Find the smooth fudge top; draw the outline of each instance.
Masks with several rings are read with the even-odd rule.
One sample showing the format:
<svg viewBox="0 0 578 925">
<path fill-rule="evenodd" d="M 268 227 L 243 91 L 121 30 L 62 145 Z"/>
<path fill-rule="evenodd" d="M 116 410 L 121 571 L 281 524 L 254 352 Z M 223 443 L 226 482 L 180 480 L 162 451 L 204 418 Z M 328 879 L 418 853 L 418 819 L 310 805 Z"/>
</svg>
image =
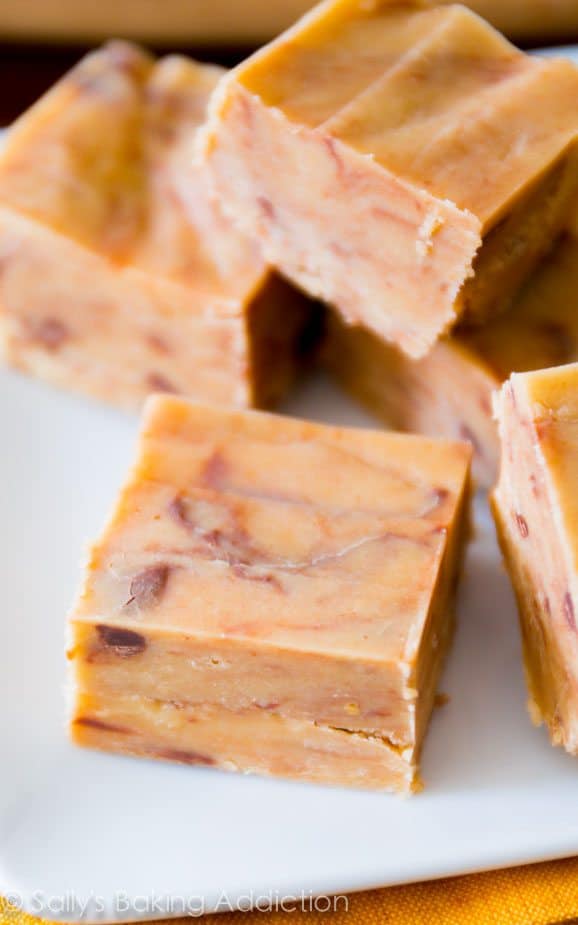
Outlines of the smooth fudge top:
<svg viewBox="0 0 578 925">
<path fill-rule="evenodd" d="M 192 169 L 190 152 L 198 127 L 203 123 L 212 90 L 224 71 L 175 55 L 156 60 L 136 47 L 124 42 L 113 42 L 86 57 L 12 126 L 0 157 L 0 202 L 75 240 L 121 266 L 128 264 L 204 292 L 217 313 L 235 313 L 241 300 L 257 287 L 266 268 L 254 246 L 236 232 L 210 201 L 201 169 Z"/>
<path fill-rule="evenodd" d="M 197 635 L 232 638 L 343 657 L 412 663 L 417 655 L 450 532 L 457 519 L 467 485 L 471 452 L 469 445 L 380 432 L 333 427 L 254 412 L 238 412 L 202 406 L 171 396 L 154 396 L 146 407 L 137 461 L 110 523 L 92 552 L 86 583 L 73 619 L 166 630 Z"/>
<path fill-rule="evenodd" d="M 578 126 L 575 103 L 578 86 L 578 71 L 569 61 L 532 58 L 518 50 L 483 20 L 460 4 L 442 7 L 418 0 L 328 0 L 233 73 L 243 86 L 296 123 L 319 129 L 347 144 L 439 199 L 447 199 L 476 216 L 483 234 L 500 220 L 524 190 L 541 176 L 576 137 Z"/>
</svg>

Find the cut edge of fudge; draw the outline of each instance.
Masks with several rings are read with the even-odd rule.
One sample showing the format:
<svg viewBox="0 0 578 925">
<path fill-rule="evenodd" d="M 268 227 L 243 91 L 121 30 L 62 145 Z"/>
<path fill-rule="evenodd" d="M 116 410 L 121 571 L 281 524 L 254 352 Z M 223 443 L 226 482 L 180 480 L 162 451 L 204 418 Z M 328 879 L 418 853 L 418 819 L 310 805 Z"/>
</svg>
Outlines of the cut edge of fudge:
<svg viewBox="0 0 578 925">
<path fill-rule="evenodd" d="M 272 713 L 234 712 L 219 708 L 195 710 L 183 704 L 158 701 L 146 698 L 101 697 L 96 694 L 81 694 L 71 720 L 71 738 L 76 745 L 129 756 L 155 759 L 189 765 L 307 782 L 385 791 L 408 795 L 420 791 L 423 787 L 410 749 L 397 748 L 383 738 L 280 716 Z"/>
<path fill-rule="evenodd" d="M 0 354 L 8 365 L 62 388 L 130 410 L 140 407 L 147 394 L 161 391 L 187 394 L 242 407 L 271 407 L 282 398 L 293 381 L 314 356 L 320 336 L 322 311 L 273 273 L 261 278 L 243 312 L 232 313 L 230 300 L 225 314 L 191 313 L 190 289 L 170 280 L 154 278 L 136 267 L 116 267 L 81 245 L 35 221 L 0 205 L 0 245 L 17 239 L 22 248 L 4 255 L 0 286 Z M 75 295 L 66 313 L 56 298 L 61 289 L 63 264 Z M 115 355 L 122 332 L 126 337 L 123 366 Z M 191 337 L 198 352 L 191 379 Z M 82 283 L 96 277 L 99 285 L 90 288 Z M 279 325 L 279 309 L 284 309 L 284 326 Z"/>
<path fill-rule="evenodd" d="M 496 74 L 483 61 L 476 64 L 487 94 L 499 94 L 502 80 L 517 89 L 517 97 L 505 92 L 494 117 L 500 177 L 495 179 L 495 203 L 474 211 L 451 191 L 451 170 L 438 188 L 392 161 L 402 130 L 393 131 L 389 157 L 379 157 L 379 126 L 372 133 L 370 116 L 373 96 L 384 93 L 393 119 L 405 119 L 397 94 L 387 94 L 387 80 L 409 80 L 416 65 L 409 45 L 402 63 L 384 70 L 383 57 L 362 49 L 357 21 L 384 12 L 403 17 L 393 2 L 332 1 L 321 4 L 281 36 L 225 77 L 213 98 L 209 120 L 199 137 L 197 154 L 207 160 L 215 192 L 222 196 L 224 207 L 246 232 L 258 236 L 270 261 L 309 292 L 335 304 L 348 322 L 365 325 L 415 358 L 421 356 L 461 318 L 475 324 L 507 308 L 521 284 L 563 225 L 577 184 L 576 129 L 563 118 L 573 88 L 578 88 L 578 71 L 569 61 L 538 61 L 518 51 L 475 14 L 461 7 L 440 7 L 418 2 L 409 4 L 415 19 L 428 17 L 449 32 L 467 22 L 474 50 L 478 33 L 501 62 Z M 470 186 L 474 197 L 486 188 L 459 149 L 469 132 L 474 151 L 490 104 L 465 102 L 455 115 L 456 170 Z M 525 94 L 531 102 L 532 124 L 526 147 L 534 146 L 531 158 L 507 140 L 518 124 L 523 128 Z M 334 79 L 328 91 L 331 106 L 315 88 L 326 72 L 341 76 L 353 101 L 340 98 L 340 82 Z M 339 42 L 346 36 L 360 75 L 338 58 Z M 551 123 L 548 130 L 535 129 L 534 109 L 542 104 Z M 346 115 L 355 139 L 366 130 L 369 137 L 362 145 L 336 128 Z M 368 96 L 369 113 L 360 117 L 357 100 Z M 469 79 L 471 69 L 454 55 L 451 59 Z M 283 170 L 293 178 L 287 189 L 278 182 Z M 294 113 L 291 108 L 292 90 L 302 102 Z M 432 42 L 432 32 L 424 29 L 423 42 Z M 343 241 L 335 237 L 340 228 L 348 228 Z M 267 163 L 259 164 L 259 151 L 267 152 Z M 315 189 L 316 211 L 312 213 L 311 188 Z M 419 131 L 433 132 L 425 118 Z M 405 165 L 420 160 L 407 152 Z M 328 117 L 327 107 L 337 108 L 338 116 Z M 387 277 L 383 275 L 384 254 L 388 254 Z M 463 82 L 447 78 L 448 89 Z M 351 200 L 362 204 L 352 213 Z M 364 279 L 363 291 L 355 282 Z"/>
<path fill-rule="evenodd" d="M 322 359 L 325 366 L 343 387 L 391 428 L 470 441 L 474 448 L 473 472 L 477 484 L 485 488 L 493 487 L 498 471 L 499 445 L 496 425 L 492 415 L 492 394 L 512 373 L 560 365 L 578 360 L 578 320 L 568 293 L 578 286 L 578 240 L 564 233 L 524 284 L 511 308 L 482 327 L 457 329 L 448 337 L 441 339 L 423 359 L 413 360 L 365 329 L 346 325 L 334 311 L 329 313 Z"/>
<path fill-rule="evenodd" d="M 578 652 L 575 607 L 578 599 L 575 478 L 578 441 L 578 368 L 576 364 L 512 375 L 495 398 L 495 414 L 499 424 L 502 449 L 500 476 L 490 500 L 500 544 L 516 596 L 520 621 L 531 718 L 536 725 L 547 724 L 553 745 L 560 745 L 573 754 L 578 754 L 578 701 L 574 692 L 578 683 L 576 660 Z"/>
<path fill-rule="evenodd" d="M 258 100 L 226 76 L 213 95 L 207 129 L 200 130 L 197 157 L 209 164 L 213 194 L 222 202 L 223 208 L 244 234 L 258 236 L 267 260 L 309 295 L 336 305 L 349 324 L 365 324 L 412 356 L 424 356 L 442 333 L 452 328 L 459 317 L 455 304 L 465 279 L 472 275 L 475 256 L 482 243 L 477 218 L 418 189 L 336 139 L 329 147 L 317 131 L 308 128 L 296 129 L 280 111 L 262 108 Z M 443 305 L 434 319 L 419 284 L 433 249 L 441 265 L 432 272 Z M 262 169 L 253 154 L 235 175 L 239 145 L 235 130 L 245 137 L 241 146 L 249 150 L 267 138 L 277 153 Z M 285 163 L 284 172 L 291 176 L 296 202 L 279 203 L 278 196 L 265 194 L 279 176 L 279 162 Z M 393 293 L 383 285 L 382 270 L 368 267 L 376 238 L 380 240 L 380 258 L 386 251 L 390 272 L 401 292 Z M 287 255 L 297 245 L 285 229 L 295 216 L 312 212 L 314 229 L 321 234 L 321 245 L 311 239 L 311 224 L 300 222 L 298 252 L 289 262 Z M 380 286 L 381 296 L 362 308 L 358 303 L 355 279 L 363 277 Z M 350 202 L 360 197 L 374 197 L 377 204 L 369 224 L 362 215 L 356 224 Z M 340 220 L 348 225 L 348 241 L 340 242 L 336 236 L 340 222 L 333 217 L 323 226 L 327 204 L 340 207 Z M 301 150 L 297 162 L 291 162 L 291 140 L 298 137 Z M 315 202 L 307 185 L 313 176 L 321 198 Z M 324 257 L 320 269 L 310 254 L 315 246 Z M 395 200 L 400 216 L 393 215 L 386 204 Z M 254 197 L 251 190 L 265 181 L 263 192 Z M 344 183 L 348 188 L 348 198 L 341 194 Z M 218 153 L 213 131 L 218 129 Z M 226 129 L 221 116 L 227 111 Z M 218 180 L 214 166 L 219 158 Z M 397 229 L 392 237 L 392 217 Z"/>
<path fill-rule="evenodd" d="M 489 489 L 495 480 L 499 448 L 495 425 L 492 419 L 491 394 L 501 384 L 498 375 L 473 348 L 464 343 L 455 335 L 441 339 L 424 358 L 414 360 L 366 329 L 345 324 L 336 313 L 331 313 L 327 325 L 328 334 L 322 349 L 322 363 L 339 385 L 388 426 L 401 431 L 470 442 L 474 450 L 473 473 L 475 484 Z"/>
<path fill-rule="evenodd" d="M 110 559 L 113 536 L 122 544 L 122 525 L 143 502 L 132 495 L 142 481 L 163 487 L 166 477 L 143 447 L 101 540 L 94 546 L 84 588 L 69 620 L 69 654 L 73 681 L 72 736 L 78 743 L 138 754 L 152 753 L 160 747 L 145 736 L 154 732 L 154 714 L 172 716 L 177 726 L 183 714 L 197 717 L 199 739 L 188 737 L 188 749 L 212 759 L 204 762 L 228 768 L 235 759 L 209 753 L 210 720 L 204 715 L 218 713 L 217 720 L 254 724 L 267 756 L 266 741 L 286 721 L 288 730 L 310 732 L 322 751 L 335 745 L 338 751 L 350 740 L 363 755 L 384 757 L 381 785 L 376 775 L 364 784 L 362 770 L 355 776 L 344 768 L 335 774 L 333 782 L 407 790 L 417 787 L 417 761 L 436 692 L 438 677 L 452 635 L 454 596 L 468 525 L 468 447 L 447 445 L 446 460 L 456 471 L 448 477 L 456 492 L 440 528 L 443 542 L 435 549 L 427 608 L 404 640 L 402 661 L 395 663 L 392 649 L 390 656 L 335 649 L 312 640 L 300 644 L 270 633 L 262 638 L 234 630 L 231 635 L 218 630 L 218 622 L 209 630 L 177 616 L 177 621 L 131 615 L 107 613 L 92 580 Z M 321 435 L 339 447 L 348 436 L 370 444 L 372 439 L 424 453 L 424 446 L 439 454 L 439 466 L 443 467 L 444 447 L 439 441 L 338 428 L 270 416 L 259 412 L 244 413 L 204 408 L 165 395 L 148 400 L 142 442 L 161 425 L 161 439 L 178 430 L 187 415 L 217 414 L 224 434 L 247 430 L 265 441 L 268 428 L 277 426 L 282 453 L 295 442 Z M 292 742 L 298 766 L 285 772 L 273 763 L 267 771 L 267 758 L 250 770 L 331 782 L 330 774 L 323 776 L 315 767 L 315 744 L 303 746 Z M 128 725 L 112 714 L 118 698 L 143 704 L 148 716 L 141 739 L 124 736 L 122 743 L 111 727 Z M 250 594 L 261 608 L 281 608 L 273 585 L 274 569 L 270 581 L 256 584 Z M 377 708 L 379 699 L 399 698 L 400 720 L 378 719 L 363 715 L 372 705 Z M 151 601 L 157 582 L 161 601 L 169 576 L 149 566 Z M 206 590 L 214 608 L 217 603 L 200 563 L 195 586 Z M 248 646 L 264 666 L 262 673 L 245 664 Z M 180 732 L 169 733 L 161 747 L 178 751 Z M 267 671 L 278 672 L 277 701 L 267 686 Z M 302 683 L 308 673 L 316 676 L 314 691 Z M 186 665 L 189 678 L 186 690 L 179 679 Z M 235 669 L 232 687 L 222 666 Z M 165 456 L 175 449 L 163 442 Z M 238 605 L 244 614 L 245 598 L 240 596 Z M 170 408 L 177 416 L 172 422 L 166 413 Z M 335 700 L 336 678 L 342 694 Z M 190 674 L 190 665 L 195 665 L 195 681 Z M 383 691 L 384 682 L 391 687 L 391 694 Z M 178 606 L 178 597 L 165 606 Z M 92 714 L 86 704 L 95 703 Z M 191 469 L 200 464 L 190 459 Z"/>
</svg>

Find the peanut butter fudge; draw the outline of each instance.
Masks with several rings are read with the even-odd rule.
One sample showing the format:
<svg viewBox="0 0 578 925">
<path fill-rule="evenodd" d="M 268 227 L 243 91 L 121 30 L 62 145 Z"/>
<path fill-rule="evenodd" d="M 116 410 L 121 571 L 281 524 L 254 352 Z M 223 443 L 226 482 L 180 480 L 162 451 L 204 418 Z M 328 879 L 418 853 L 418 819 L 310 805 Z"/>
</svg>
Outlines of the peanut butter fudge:
<svg viewBox="0 0 578 925">
<path fill-rule="evenodd" d="M 473 324 L 504 310 L 565 221 L 578 184 L 576 154 L 578 71 L 569 61 L 535 59 L 524 55 L 473 13 L 460 6 L 435 7 L 419 0 L 330 0 L 319 5 L 290 30 L 230 73 L 215 95 L 208 126 L 199 139 L 199 154 L 207 159 L 215 192 L 241 228 L 261 239 L 266 257 L 307 292 L 334 304 L 347 322 L 365 326 L 415 358 L 426 354 L 438 337 L 461 319 Z"/>
<path fill-rule="evenodd" d="M 368 331 L 347 326 L 335 314 L 330 318 L 324 356 L 325 364 L 344 386 L 390 426 L 397 429 L 472 441 L 474 448 L 474 475 L 481 486 L 490 487 L 496 480 L 499 454 L 498 435 L 491 408 L 491 394 L 514 372 L 553 366 L 578 360 L 578 315 L 575 295 L 578 291 L 578 241 L 565 235 L 527 282 L 510 310 L 483 326 L 461 331 L 440 340 L 425 359 L 412 360 Z"/>
<path fill-rule="evenodd" d="M 501 545 L 517 597 L 521 623 L 531 716 L 536 724 L 546 722 L 554 745 L 562 745 L 571 753 L 578 754 L 578 507 L 578 363 L 565 366 L 513 375 L 495 401 L 501 441 L 501 467 L 499 480 L 493 496 L 493 509 Z"/>
<path fill-rule="evenodd" d="M 254 246 L 237 233 L 209 200 L 202 171 L 191 171 L 189 150 L 222 69 L 171 56 L 157 62 L 136 47 L 114 42 L 86 58 L 11 128 L 0 162 L 0 347 L 9 363 L 57 383 L 129 407 L 138 406 L 150 391 L 171 391 L 240 406 L 271 403 L 283 391 L 292 374 L 309 308 L 304 299 L 269 271 Z"/>
<path fill-rule="evenodd" d="M 469 446 L 389 433 L 332 427 L 254 412 L 229 411 L 166 395 L 152 397 L 146 407 L 138 459 L 106 530 L 92 550 L 83 590 L 70 618 L 70 653 L 74 682 L 72 737 L 81 745 L 132 754 L 322 782 L 407 792 L 417 788 L 417 762 L 453 624 L 454 596 L 467 529 Z"/>
</svg>

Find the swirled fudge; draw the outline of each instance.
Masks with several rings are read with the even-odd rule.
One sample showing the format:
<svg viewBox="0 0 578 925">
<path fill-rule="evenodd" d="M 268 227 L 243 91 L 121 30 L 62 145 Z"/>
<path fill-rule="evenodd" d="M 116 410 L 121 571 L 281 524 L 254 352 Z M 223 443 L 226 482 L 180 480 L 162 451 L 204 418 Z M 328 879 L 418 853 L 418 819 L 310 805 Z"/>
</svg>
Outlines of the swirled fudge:
<svg viewBox="0 0 578 925">
<path fill-rule="evenodd" d="M 492 498 L 493 511 L 504 557 L 516 592 L 521 624 L 531 717 L 536 724 L 546 723 L 554 745 L 561 745 L 573 754 L 578 754 L 578 531 L 578 362 L 565 366 L 513 375 L 503 387 L 495 403 L 501 442 L 501 466 L 499 480 Z"/>
<path fill-rule="evenodd" d="M 243 407 L 273 403 L 291 379 L 310 309 L 303 298 L 268 270 L 255 246 L 233 229 L 208 196 L 203 172 L 191 170 L 189 151 L 221 69 L 172 55 L 156 62 L 134 46 L 116 42 L 88 56 L 12 127 L 0 157 L 0 349 L 9 363 L 54 382 L 127 407 L 136 407 L 153 391 L 170 391 Z"/>
<path fill-rule="evenodd" d="M 474 13 L 459 5 L 439 7 L 419 0 L 325 0 L 288 31 L 231 72 L 215 94 L 208 125 L 199 137 L 199 155 L 206 158 L 215 192 L 240 228 L 261 240 L 266 257 L 306 291 L 335 305 L 347 322 L 363 326 L 415 357 L 423 356 L 458 321 L 476 324 L 504 310 L 566 220 L 578 183 L 576 160 L 578 69 L 568 61 L 535 59 L 523 54 Z"/>
<path fill-rule="evenodd" d="M 324 356 L 325 364 L 341 384 L 388 425 L 396 429 L 471 441 L 474 448 L 473 473 L 480 486 L 487 488 L 494 484 L 498 472 L 499 444 L 496 425 L 492 415 L 492 393 L 515 371 L 526 371 L 568 363 L 578 359 L 578 315 L 573 294 L 578 291 L 578 239 L 565 235 L 523 286 L 511 309 L 482 326 L 459 331 L 440 340 L 426 357 L 414 361 L 367 330 L 347 326 L 334 312 L 330 318 Z"/>
<path fill-rule="evenodd" d="M 255 412 L 243 412 L 200 405 L 166 394 L 148 399 L 137 459 L 108 526 L 92 550 L 81 595 L 70 617 L 70 651 L 74 688 L 72 735 L 78 745 L 240 771 L 408 793 L 418 787 L 417 763 L 453 625 L 454 597 L 468 524 L 469 445 L 406 435 L 328 426 Z"/>
</svg>

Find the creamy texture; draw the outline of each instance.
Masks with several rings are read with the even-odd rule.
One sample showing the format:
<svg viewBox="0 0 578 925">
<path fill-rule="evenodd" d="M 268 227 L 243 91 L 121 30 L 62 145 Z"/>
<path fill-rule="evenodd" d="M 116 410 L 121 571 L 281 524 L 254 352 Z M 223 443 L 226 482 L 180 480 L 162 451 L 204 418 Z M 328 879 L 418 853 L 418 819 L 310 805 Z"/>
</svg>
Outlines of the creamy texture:
<svg viewBox="0 0 578 925">
<path fill-rule="evenodd" d="M 490 488 L 497 476 L 499 449 L 496 425 L 492 417 L 491 394 L 513 371 L 525 371 L 567 363 L 578 358 L 578 315 L 575 309 L 575 293 L 578 289 L 578 241 L 566 235 L 541 263 L 521 290 L 511 309 L 483 326 L 454 332 L 454 336 L 440 340 L 425 358 L 413 361 L 366 330 L 345 326 L 335 314 L 331 319 L 324 361 L 341 383 L 389 425 L 397 429 L 468 440 L 474 447 L 474 473 L 480 485 Z"/>
<path fill-rule="evenodd" d="M 294 778 L 311 782 L 367 789 L 405 791 L 419 788 L 407 755 L 376 736 L 370 736 L 281 716 L 272 710 L 229 710 L 217 705 L 196 707 L 149 698 L 115 696 L 111 698 L 98 694 L 82 695 L 78 702 L 79 714 L 72 726 L 73 740 L 80 745 L 148 758 L 172 761 L 191 766 L 218 767 L 224 770 Z"/>
<path fill-rule="evenodd" d="M 172 55 L 157 62 L 131 45 L 115 42 L 88 56 L 13 126 L 0 159 L 0 341 L 8 362 L 59 383 L 132 408 L 152 391 L 174 391 L 241 406 L 272 401 L 284 390 L 296 364 L 297 339 L 311 311 L 304 300 L 268 270 L 254 245 L 235 231 L 208 196 L 203 171 L 190 168 L 190 152 L 197 129 L 204 120 L 209 96 L 223 71 Z M 269 355 L 276 348 L 274 364 Z"/>
<path fill-rule="evenodd" d="M 521 623 L 531 716 L 536 723 L 546 722 L 554 745 L 561 745 L 574 754 L 578 753 L 578 632 L 577 625 L 578 591 L 578 508 L 576 484 L 578 457 L 578 363 L 557 368 L 513 375 L 503 388 L 496 402 L 502 450 L 500 476 L 492 501 L 497 528 L 506 563 L 516 591 Z"/>
<path fill-rule="evenodd" d="M 363 325 L 414 357 L 421 357 L 461 317 L 475 323 L 503 310 L 564 223 L 577 187 L 576 152 L 578 72 L 570 62 L 529 59 L 464 7 L 433 7 L 418 0 L 400 5 L 390 0 L 333 0 L 320 4 L 296 26 L 234 70 L 220 85 L 202 145 L 215 190 L 240 227 L 261 239 L 266 256 L 308 292 L 335 304 L 346 321 Z"/>
<path fill-rule="evenodd" d="M 216 711 L 219 724 L 235 723 L 235 714 L 246 714 L 266 736 L 270 714 L 288 721 L 285 736 L 310 726 L 374 737 L 372 748 L 384 749 L 382 786 L 397 789 L 399 781 L 388 779 L 391 750 L 404 754 L 404 790 L 414 785 L 416 763 L 453 624 L 453 601 L 466 530 L 469 449 L 465 445 L 369 431 L 340 429 L 283 418 L 206 408 L 169 396 L 152 400 L 146 412 L 139 457 L 104 535 L 93 549 L 83 590 L 71 618 L 73 667 L 77 693 L 74 719 L 86 718 L 81 696 L 94 695 L 112 705 L 125 696 L 145 706 L 151 698 L 202 713 Z M 247 765 L 234 733 L 227 752 L 210 753 L 215 764 Z M 128 738 L 121 747 L 138 752 L 147 745 Z M 289 776 L 317 777 L 303 772 L 298 759 Z M 77 738 L 90 723 L 74 725 Z M 171 746 L 179 747 L 176 731 Z M 343 780 L 336 766 L 335 781 Z"/>
</svg>

